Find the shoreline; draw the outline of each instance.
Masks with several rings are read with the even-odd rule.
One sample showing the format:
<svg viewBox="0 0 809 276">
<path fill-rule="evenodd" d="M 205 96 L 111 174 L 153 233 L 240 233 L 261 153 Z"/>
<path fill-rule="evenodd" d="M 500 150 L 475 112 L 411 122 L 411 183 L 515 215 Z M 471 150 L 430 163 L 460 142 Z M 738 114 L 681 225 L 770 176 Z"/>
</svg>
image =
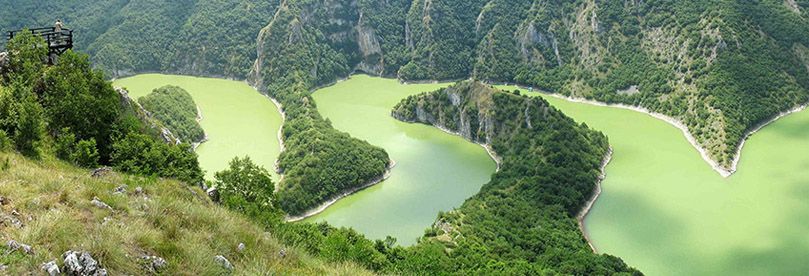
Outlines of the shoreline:
<svg viewBox="0 0 809 276">
<path fill-rule="evenodd" d="M 449 134 L 457 136 L 462 138 L 467 141 L 480 146 L 483 147 L 491 159 L 495 162 L 496 166 L 495 173 L 500 171 L 502 160 L 496 153 L 491 146 L 485 143 L 480 143 L 469 140 L 459 133 L 458 132 L 454 132 L 442 126 L 440 126 L 433 124 L 429 125 L 439 129 Z M 416 122 L 409 122 L 412 123 L 418 123 Z"/>
<path fill-rule="evenodd" d="M 750 136 L 764 127 L 774 122 L 783 117 L 803 110 L 809 107 L 809 103 L 802 104 L 780 113 L 770 119 L 759 124 L 755 127 L 745 132 L 740 141 L 737 145 L 730 168 L 723 167 L 710 157 L 706 149 L 699 145 L 696 139 L 682 122 L 674 118 L 667 115 L 651 111 L 642 107 L 623 104 L 611 104 L 583 98 L 573 97 L 545 91 L 537 89 L 533 89 L 538 93 L 571 102 L 589 104 L 591 105 L 624 109 L 642 113 L 665 122 L 673 126 L 681 131 L 691 146 L 695 148 L 705 162 L 723 178 L 727 178 L 736 172 L 738 163 L 741 158 L 741 152 L 746 141 Z M 521 89 L 531 89 L 530 87 L 515 84 L 515 86 Z"/>
<path fill-rule="evenodd" d="M 200 141 L 194 142 L 192 144 L 192 150 L 195 151 L 202 144 L 209 140 L 209 136 L 208 135 L 203 128 L 203 137 Z M 202 113 L 200 107 L 196 104 L 197 114 L 196 120 L 198 124 L 203 120 L 203 118 Z"/>
<path fill-rule="evenodd" d="M 768 125 L 773 123 L 779 119 L 789 115 L 803 111 L 809 107 L 809 103 L 804 103 L 797 106 L 791 109 L 781 112 L 775 116 L 757 125 L 744 133 L 743 137 L 737 146 L 732 163 L 732 169 L 734 173 L 741 157 L 741 152 L 744 145 L 748 138 Z"/>
<path fill-rule="evenodd" d="M 314 208 L 309 210 L 298 216 L 285 216 L 284 222 L 296 222 L 321 213 L 329 207 L 339 201 L 339 200 L 351 195 L 382 182 L 390 177 L 392 173 L 392 169 L 396 166 L 396 162 L 390 158 L 389 164 L 382 175 L 375 178 L 360 186 L 344 190 L 340 193 L 327 201 Z"/>
<path fill-rule="evenodd" d="M 612 147 L 609 147 L 600 167 L 600 174 L 596 182 L 596 185 L 594 193 L 591 197 L 586 203 L 583 209 L 579 213 L 576 217 L 580 231 L 584 237 L 587 243 L 591 249 L 594 253 L 598 253 L 589 236 L 584 224 L 584 220 L 590 212 L 598 198 L 599 198 L 602 192 L 602 188 L 601 186 L 603 181 L 606 177 L 606 169 L 607 165 L 611 162 L 613 151 Z"/>
<path fill-rule="evenodd" d="M 277 132 L 277 139 L 279 143 L 280 148 L 279 149 L 279 155 L 276 159 L 274 163 L 274 171 L 279 175 L 279 179 L 274 187 L 274 193 L 278 191 L 279 185 L 284 179 L 284 175 L 281 171 L 279 167 L 279 162 L 280 154 L 285 151 L 285 146 L 284 141 L 282 135 L 284 125 L 286 121 L 286 115 L 281 105 L 278 101 L 266 94 L 265 95 L 276 107 L 281 116 L 282 121 L 281 126 Z"/>
</svg>

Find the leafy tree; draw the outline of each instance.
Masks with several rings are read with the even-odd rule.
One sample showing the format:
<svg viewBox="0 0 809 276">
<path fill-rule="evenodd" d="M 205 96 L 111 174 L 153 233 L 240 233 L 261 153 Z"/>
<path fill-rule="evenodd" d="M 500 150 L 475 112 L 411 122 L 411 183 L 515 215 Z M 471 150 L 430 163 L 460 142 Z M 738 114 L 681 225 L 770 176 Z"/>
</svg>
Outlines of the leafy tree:
<svg viewBox="0 0 809 276">
<path fill-rule="evenodd" d="M 203 174 L 199 166 L 196 153 L 192 151 L 190 146 L 186 144 L 175 146 L 158 141 L 148 135 L 136 133 L 130 133 L 125 136 L 115 141 L 113 145 L 110 164 L 124 171 L 138 174 L 151 175 L 162 177 L 170 177 L 191 183 L 198 183 L 202 181 Z"/>
<path fill-rule="evenodd" d="M 104 78 L 102 72 L 92 69 L 88 56 L 72 51 L 68 51 L 61 56 L 57 65 L 53 66 L 43 73 L 41 82 L 36 85 L 35 89 L 42 99 L 42 105 L 48 117 L 49 129 L 55 133 L 67 127 L 74 134 L 76 140 L 96 140 L 101 161 L 109 160 L 115 124 L 121 115 L 120 97 Z"/>
<path fill-rule="evenodd" d="M 222 201 L 227 202 L 232 198 L 241 198 L 248 202 L 266 207 L 270 207 L 272 203 L 274 186 L 270 173 L 264 168 L 255 164 L 248 156 L 242 158 L 236 157 L 229 162 L 229 168 L 215 174 L 215 185 L 220 194 Z"/>
<path fill-rule="evenodd" d="M 94 167 L 98 166 L 99 160 L 99 154 L 96 146 L 96 142 L 92 137 L 88 140 L 82 140 L 77 143 L 74 150 L 70 155 L 70 161 L 80 166 L 87 167 Z"/>
</svg>

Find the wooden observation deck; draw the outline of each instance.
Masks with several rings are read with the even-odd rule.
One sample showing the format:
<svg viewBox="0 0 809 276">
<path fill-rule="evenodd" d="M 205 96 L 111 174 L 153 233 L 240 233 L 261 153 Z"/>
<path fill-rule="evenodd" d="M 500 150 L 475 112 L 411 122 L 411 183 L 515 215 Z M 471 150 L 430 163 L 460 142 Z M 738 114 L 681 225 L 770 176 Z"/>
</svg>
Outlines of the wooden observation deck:
<svg viewBox="0 0 809 276">
<path fill-rule="evenodd" d="M 7 31 L 7 39 L 10 40 L 14 38 L 14 36 L 26 31 L 36 36 L 42 37 L 48 45 L 48 54 L 49 62 L 53 64 L 57 56 L 62 54 L 68 50 L 73 48 L 73 30 L 65 28 L 61 28 L 58 32 L 55 27 L 47 27 L 45 28 L 40 28 L 25 30 Z"/>
</svg>

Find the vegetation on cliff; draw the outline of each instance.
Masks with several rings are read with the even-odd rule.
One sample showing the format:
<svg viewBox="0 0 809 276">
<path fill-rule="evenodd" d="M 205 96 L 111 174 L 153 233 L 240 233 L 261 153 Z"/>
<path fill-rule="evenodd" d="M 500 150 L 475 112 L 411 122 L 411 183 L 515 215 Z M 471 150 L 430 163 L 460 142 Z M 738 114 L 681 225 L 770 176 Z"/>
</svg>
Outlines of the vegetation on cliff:
<svg viewBox="0 0 809 276">
<path fill-rule="evenodd" d="M 326 17 L 323 13 L 341 13 L 340 9 L 315 8 L 317 4 L 312 2 L 310 7 L 290 6 L 282 5 L 272 20 L 269 27 L 265 28 L 259 38 L 259 49 L 274 49 L 263 53 L 258 62 L 265 61 L 253 74 L 261 77 L 253 79 L 259 86 L 282 104 L 285 120 L 282 133 L 285 149 L 279 157 L 278 168 L 284 175 L 277 192 L 279 207 L 291 215 L 298 215 L 349 189 L 364 185 L 383 175 L 390 161 L 388 155 L 380 148 L 336 130 L 318 112 L 309 90 L 337 76 L 349 74 L 350 68 L 344 67 L 347 57 L 321 44 L 311 41 L 327 41 L 326 37 L 315 28 L 300 25 L 299 14 L 312 13 L 312 17 Z M 329 73 L 311 75 L 314 66 Z M 273 81 L 262 85 L 264 79 Z M 336 22 L 334 28 L 340 27 Z"/>
<path fill-rule="evenodd" d="M 43 60 L 47 52 L 42 39 L 28 34 L 17 35 L 8 45 L 9 61 L 7 68 L 1 69 L 0 83 L 7 88 L 0 97 L 0 131 L 12 139 L 17 150 L 29 156 L 37 158 L 54 155 L 82 166 L 93 167 L 100 165 L 115 166 L 127 172 L 176 178 L 193 183 L 201 182 L 202 176 L 196 157 L 188 145 L 171 145 L 159 140 L 159 131 L 151 127 L 137 115 L 140 111 L 130 104 L 130 99 L 114 90 L 109 82 L 105 80 L 102 72 L 91 68 L 88 56 L 72 51 L 63 54 L 55 66 L 45 66 Z"/>
<path fill-rule="evenodd" d="M 188 143 L 194 143 L 202 141 L 205 137 L 204 131 L 197 120 L 199 116 L 197 106 L 189 93 L 180 87 L 174 86 L 165 86 L 154 90 L 154 91 L 148 95 L 138 99 L 138 102 L 158 120 L 164 124 L 175 135 L 182 141 Z"/>
<path fill-rule="evenodd" d="M 607 138 L 602 134 L 576 123 L 539 97 L 531 98 L 497 90 L 478 82 L 462 82 L 448 88 L 406 98 L 394 108 L 393 115 L 402 120 L 430 124 L 457 132 L 471 141 L 490 145 L 502 160 L 501 168 L 481 190 L 456 210 L 440 214 L 437 221 L 414 250 L 429 252 L 427 248 L 438 246 L 446 255 L 447 262 L 443 268 L 465 274 L 485 271 L 489 273 L 528 274 L 540 272 L 586 275 L 634 271 L 614 256 L 593 254 L 578 227 L 576 216 L 593 193 L 600 176 L 602 163 L 608 150 Z"/>
<path fill-rule="evenodd" d="M 638 106 L 679 119 L 720 166 L 731 170 L 737 148 L 747 131 L 778 113 L 809 101 L 809 76 L 806 54 L 809 21 L 805 16 L 809 3 L 797 0 L 792 6 L 779 1 L 738 2 L 716 1 L 651 1 L 633 2 L 581 0 L 561 3 L 510 0 L 440 1 L 413 0 L 344 2 L 336 1 L 315 2 L 290 0 L 284 2 L 265 31 L 284 32 L 284 36 L 259 36 L 259 57 L 251 77 L 262 87 L 273 71 L 284 70 L 287 58 L 294 56 L 305 66 L 298 78 L 317 85 L 328 83 L 357 70 L 409 80 L 454 79 L 473 78 L 494 82 L 515 82 L 570 96 Z M 267 45 L 289 42 L 309 48 L 305 53 L 277 52 Z"/>
</svg>

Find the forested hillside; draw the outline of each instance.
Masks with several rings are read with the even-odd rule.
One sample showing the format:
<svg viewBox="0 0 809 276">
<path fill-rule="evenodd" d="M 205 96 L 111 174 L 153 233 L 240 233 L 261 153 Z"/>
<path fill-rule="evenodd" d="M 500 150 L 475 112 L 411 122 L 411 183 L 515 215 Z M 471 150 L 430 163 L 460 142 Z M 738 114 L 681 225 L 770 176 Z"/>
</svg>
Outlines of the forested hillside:
<svg viewBox="0 0 809 276">
<path fill-rule="evenodd" d="M 5 30 L 39 27 L 51 27 L 57 18 L 65 22 L 65 27 L 73 29 L 76 33 L 75 44 L 78 50 L 91 54 L 95 66 L 104 70 L 112 76 L 125 76 L 140 72 L 154 71 L 244 79 L 256 57 L 255 41 L 259 30 L 266 25 L 275 8 L 277 1 L 246 0 L 242 1 L 204 0 L 161 1 L 157 0 L 112 0 L 94 1 L 80 0 L 58 1 L 26 1 L 0 0 L 0 6 L 6 7 L 0 11 L 0 29 Z"/>
<path fill-rule="evenodd" d="M 180 87 L 174 86 L 164 86 L 153 91 L 148 95 L 138 99 L 139 104 L 167 127 L 180 141 L 188 143 L 198 143 L 206 137 L 204 131 L 197 121 L 199 117 L 197 106 L 189 93 Z"/>
<path fill-rule="evenodd" d="M 538 97 L 526 97 L 496 90 L 478 82 L 461 82 L 452 87 L 407 98 L 394 108 L 393 115 L 402 120 L 427 123 L 455 131 L 471 141 L 489 144 L 501 158 L 501 168 L 481 190 L 457 209 L 440 215 L 437 221 L 413 247 L 396 246 L 393 238 L 371 241 L 351 229 L 335 228 L 323 223 L 279 223 L 273 207 L 279 200 L 267 189 L 249 189 L 268 185 L 232 177 L 239 171 L 254 175 L 263 173 L 249 164 L 249 160 L 235 159 L 228 171 L 217 174 L 217 185 L 229 179 L 235 183 L 251 183 L 233 186 L 222 201 L 229 207 L 249 215 L 268 226 L 283 241 L 306 250 L 314 255 L 333 262 L 352 261 L 381 274 L 408 275 L 584 275 L 641 274 L 616 257 L 593 253 L 578 228 L 576 217 L 595 190 L 608 149 L 607 139 L 604 135 L 576 123 Z"/>
<path fill-rule="evenodd" d="M 640 106 L 681 120 L 719 166 L 730 170 L 739 143 L 750 129 L 780 112 L 809 101 L 809 0 L 724 1 L 720 0 L 690 1 L 610 1 L 580 0 L 554 3 L 536 0 L 462 0 L 439 1 L 421 0 L 233 1 L 204 0 L 166 1 L 41 1 L 25 2 L 3 0 L 0 4 L 11 8 L 0 11 L 0 28 L 9 29 L 41 25 L 50 26 L 57 16 L 77 31 L 77 46 L 91 55 L 96 66 L 116 76 L 148 71 L 249 78 L 262 89 L 271 84 L 263 81 L 293 66 L 302 68 L 297 77 L 309 89 L 346 76 L 355 70 L 410 80 L 453 79 L 475 78 L 495 82 L 516 82 L 567 95 Z M 283 45 L 302 45 L 293 54 Z"/>
<path fill-rule="evenodd" d="M 260 87 L 276 88 L 267 79 L 277 79 L 277 72 L 284 72 L 292 65 L 302 68 L 296 78 L 311 88 L 343 77 L 355 70 L 412 80 L 475 78 L 493 82 L 515 82 L 562 94 L 613 103 L 630 104 L 668 115 L 682 121 L 719 166 L 732 171 L 733 157 L 747 130 L 783 111 L 809 101 L 809 40 L 808 0 L 732 1 L 605 1 L 583 0 L 554 3 L 543 1 L 496 0 L 450 1 L 409 0 L 375 1 L 303 1 L 287 0 L 259 36 L 259 55 L 250 78 Z"/>
<path fill-rule="evenodd" d="M 600 176 L 605 156 L 609 147 L 605 136 L 573 121 L 538 97 L 528 97 L 496 90 L 478 82 L 466 81 L 442 90 L 409 97 L 397 105 L 391 113 L 401 120 L 435 125 L 458 133 L 471 141 L 490 145 L 501 159 L 500 169 L 480 191 L 457 209 L 440 215 L 437 221 L 413 251 L 426 254 L 428 248 L 436 246 L 446 252 L 446 256 L 437 255 L 445 261 L 432 264 L 430 274 L 452 271 L 460 275 L 505 273 L 511 275 L 526 275 L 540 272 L 579 275 L 604 275 L 619 272 L 633 272 L 619 259 L 611 256 L 594 254 L 577 227 L 576 216 L 593 193 Z M 417 267 L 425 265 L 424 260 L 417 264 L 403 262 Z"/>
</svg>

